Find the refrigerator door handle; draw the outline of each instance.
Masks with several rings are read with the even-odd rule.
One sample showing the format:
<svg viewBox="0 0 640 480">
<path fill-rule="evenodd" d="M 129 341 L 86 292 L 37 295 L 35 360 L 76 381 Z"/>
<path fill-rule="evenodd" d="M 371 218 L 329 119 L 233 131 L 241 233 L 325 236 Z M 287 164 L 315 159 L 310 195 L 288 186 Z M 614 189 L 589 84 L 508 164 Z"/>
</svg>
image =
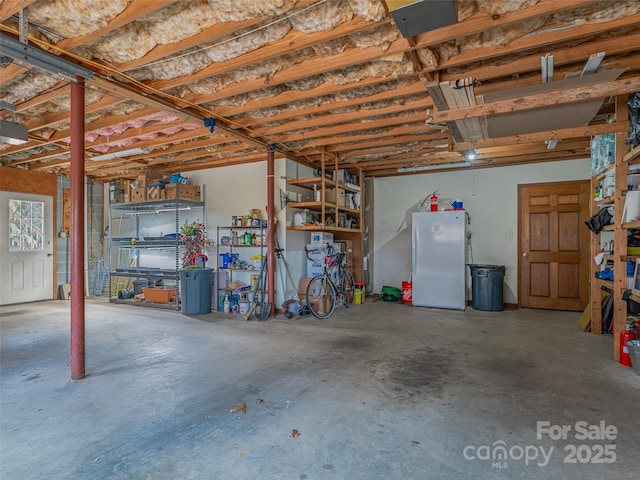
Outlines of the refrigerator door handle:
<svg viewBox="0 0 640 480">
<path fill-rule="evenodd" d="M 413 274 L 416 270 L 417 261 L 417 257 L 419 249 L 417 247 L 417 230 L 414 225 L 413 227 L 412 225 L 412 272 Z"/>
</svg>

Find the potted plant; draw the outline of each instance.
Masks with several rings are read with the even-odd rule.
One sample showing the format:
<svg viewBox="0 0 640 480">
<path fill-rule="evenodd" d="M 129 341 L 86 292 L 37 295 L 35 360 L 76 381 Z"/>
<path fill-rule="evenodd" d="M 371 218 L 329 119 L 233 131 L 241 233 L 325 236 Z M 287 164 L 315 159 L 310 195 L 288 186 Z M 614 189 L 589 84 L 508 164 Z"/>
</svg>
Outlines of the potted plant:
<svg viewBox="0 0 640 480">
<path fill-rule="evenodd" d="M 201 222 L 195 221 L 185 221 L 181 228 L 181 238 L 184 248 L 184 252 L 182 258 L 182 264 L 184 268 L 194 264 L 194 260 L 198 254 L 202 254 L 205 247 L 211 244 L 211 240 L 207 238 L 205 225 Z"/>
</svg>

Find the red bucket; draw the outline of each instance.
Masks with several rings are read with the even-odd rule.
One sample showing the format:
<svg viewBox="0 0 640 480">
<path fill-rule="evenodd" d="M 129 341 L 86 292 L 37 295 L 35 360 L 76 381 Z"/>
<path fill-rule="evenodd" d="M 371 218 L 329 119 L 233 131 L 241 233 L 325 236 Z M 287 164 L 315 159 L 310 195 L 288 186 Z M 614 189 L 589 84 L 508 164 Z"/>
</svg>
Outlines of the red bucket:
<svg viewBox="0 0 640 480">
<path fill-rule="evenodd" d="M 412 282 L 410 281 L 403 281 L 402 284 L 402 304 L 412 304 Z"/>
</svg>

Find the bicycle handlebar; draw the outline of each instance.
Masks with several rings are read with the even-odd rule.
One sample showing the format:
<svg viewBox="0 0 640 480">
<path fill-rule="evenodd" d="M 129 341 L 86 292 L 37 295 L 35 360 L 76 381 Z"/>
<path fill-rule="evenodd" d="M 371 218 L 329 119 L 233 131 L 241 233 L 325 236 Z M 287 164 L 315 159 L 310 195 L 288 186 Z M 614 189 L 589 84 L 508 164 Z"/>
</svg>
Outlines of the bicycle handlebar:
<svg viewBox="0 0 640 480">
<path fill-rule="evenodd" d="M 317 248 L 308 249 L 306 246 L 304 249 L 306 256 L 309 260 L 316 261 L 317 259 L 313 258 L 309 255 L 311 251 L 312 252 L 320 251 L 327 252 L 324 262 L 327 267 L 334 267 L 340 265 L 343 261 L 345 257 L 345 254 L 340 252 L 334 253 L 334 248 L 328 244 L 327 245 Z"/>
<path fill-rule="evenodd" d="M 332 247 L 328 244 L 324 245 L 326 246 L 320 246 L 319 248 L 315 248 L 309 249 L 306 247 L 304 247 L 304 251 L 306 255 L 309 260 L 314 260 L 316 259 L 310 257 L 309 254 L 311 252 L 315 252 L 319 251 L 328 252 L 329 254 L 333 253 L 333 247 Z"/>
</svg>

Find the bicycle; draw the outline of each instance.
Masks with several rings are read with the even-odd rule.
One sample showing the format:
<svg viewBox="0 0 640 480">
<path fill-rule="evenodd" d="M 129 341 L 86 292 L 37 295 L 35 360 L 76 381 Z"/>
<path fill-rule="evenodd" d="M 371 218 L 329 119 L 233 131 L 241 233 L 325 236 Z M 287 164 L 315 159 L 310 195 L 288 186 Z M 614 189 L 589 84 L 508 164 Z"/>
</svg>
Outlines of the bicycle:
<svg viewBox="0 0 640 480">
<path fill-rule="evenodd" d="M 322 250 L 327 252 L 323 269 L 323 273 L 312 278 L 307 287 L 306 292 L 306 298 L 307 306 L 310 311 L 316 318 L 323 319 L 327 318 L 332 315 L 337 305 L 341 304 L 348 308 L 352 306 L 354 300 L 355 286 L 354 278 L 352 272 L 343 266 L 343 262 L 345 257 L 345 253 L 332 253 L 332 248 L 325 247 L 317 250 Z M 311 260 L 315 260 L 309 256 L 309 250 L 305 248 L 306 256 Z M 331 278 L 335 277 L 335 281 Z"/>
</svg>

